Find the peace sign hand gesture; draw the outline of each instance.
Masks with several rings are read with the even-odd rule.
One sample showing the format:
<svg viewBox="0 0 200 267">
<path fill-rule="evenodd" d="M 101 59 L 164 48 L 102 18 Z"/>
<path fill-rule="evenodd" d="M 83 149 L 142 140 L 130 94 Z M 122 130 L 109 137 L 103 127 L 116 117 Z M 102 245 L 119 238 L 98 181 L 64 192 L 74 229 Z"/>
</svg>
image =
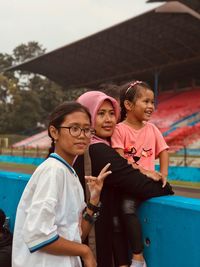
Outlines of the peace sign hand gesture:
<svg viewBox="0 0 200 267">
<path fill-rule="evenodd" d="M 101 191 L 103 187 L 104 181 L 107 176 L 113 172 L 110 169 L 108 172 L 108 168 L 109 168 L 111 164 L 109 162 L 101 171 L 97 177 L 91 176 L 85 176 L 85 178 L 87 181 L 88 186 L 90 194 L 90 202 L 95 205 L 96 204 L 98 204 L 100 196 Z"/>
</svg>

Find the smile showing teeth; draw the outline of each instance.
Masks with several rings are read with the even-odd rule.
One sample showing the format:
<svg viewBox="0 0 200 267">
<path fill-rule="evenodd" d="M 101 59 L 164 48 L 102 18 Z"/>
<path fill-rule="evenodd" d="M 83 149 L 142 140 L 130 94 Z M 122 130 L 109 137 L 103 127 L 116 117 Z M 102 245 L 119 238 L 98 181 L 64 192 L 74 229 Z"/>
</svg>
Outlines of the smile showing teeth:
<svg viewBox="0 0 200 267">
<path fill-rule="evenodd" d="M 147 113 L 145 114 L 151 115 L 153 113 L 150 111 L 144 113 Z"/>
</svg>

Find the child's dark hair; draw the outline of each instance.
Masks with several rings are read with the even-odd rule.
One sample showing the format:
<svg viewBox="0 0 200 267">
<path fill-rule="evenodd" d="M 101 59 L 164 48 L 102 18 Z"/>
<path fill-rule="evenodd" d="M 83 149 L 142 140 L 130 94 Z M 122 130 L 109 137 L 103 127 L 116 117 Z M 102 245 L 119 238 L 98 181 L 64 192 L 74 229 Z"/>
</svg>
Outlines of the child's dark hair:
<svg viewBox="0 0 200 267">
<path fill-rule="evenodd" d="M 49 149 L 49 153 L 47 157 L 52 153 L 54 152 L 55 148 L 54 140 L 51 135 L 49 129 L 50 126 L 53 126 L 58 129 L 59 127 L 63 122 L 65 118 L 65 116 L 69 115 L 75 112 L 82 112 L 87 114 L 89 118 L 89 119 L 91 123 L 91 116 L 87 108 L 79 103 L 74 101 L 69 101 L 71 102 L 65 102 L 55 108 L 55 110 L 53 111 L 49 117 L 48 134 L 49 136 L 52 140 L 51 146 Z"/>
<path fill-rule="evenodd" d="M 141 81 L 134 81 L 127 83 L 121 86 L 120 91 L 120 97 L 121 115 L 121 121 L 123 121 L 126 117 L 126 113 L 127 113 L 126 109 L 124 105 L 124 101 L 127 100 L 128 100 L 131 102 L 135 103 L 137 99 L 141 96 L 141 90 L 146 89 L 144 90 L 149 90 L 153 91 L 149 85 L 145 82 Z"/>
</svg>

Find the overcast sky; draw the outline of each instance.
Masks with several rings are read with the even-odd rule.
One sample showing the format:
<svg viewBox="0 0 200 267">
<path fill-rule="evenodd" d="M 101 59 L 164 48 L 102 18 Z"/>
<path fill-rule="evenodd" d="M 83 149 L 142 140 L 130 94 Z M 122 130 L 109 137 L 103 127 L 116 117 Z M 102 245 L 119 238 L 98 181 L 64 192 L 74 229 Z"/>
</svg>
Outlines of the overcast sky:
<svg viewBox="0 0 200 267">
<path fill-rule="evenodd" d="M 31 41 L 36 41 L 49 51 L 53 50 L 60 47 L 90 35 L 111 26 L 154 8 L 162 3 L 146 4 L 144 0 L 0 0 L 0 53 L 6 53 L 11 54 L 14 48 L 19 45 Z"/>
</svg>

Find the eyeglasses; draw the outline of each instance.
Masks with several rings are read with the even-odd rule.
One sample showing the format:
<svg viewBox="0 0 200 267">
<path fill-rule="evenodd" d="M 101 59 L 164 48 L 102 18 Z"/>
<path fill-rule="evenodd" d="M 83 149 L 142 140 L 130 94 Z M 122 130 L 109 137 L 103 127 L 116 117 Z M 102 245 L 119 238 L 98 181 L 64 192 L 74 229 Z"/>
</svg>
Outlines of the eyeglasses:
<svg viewBox="0 0 200 267">
<path fill-rule="evenodd" d="M 83 131 L 85 136 L 88 138 L 90 138 L 95 135 L 95 130 L 91 128 L 82 128 L 78 126 L 68 126 L 70 127 L 65 126 L 61 126 L 57 128 L 63 128 L 68 129 L 71 136 L 76 137 L 80 136 L 82 131 Z"/>
</svg>

